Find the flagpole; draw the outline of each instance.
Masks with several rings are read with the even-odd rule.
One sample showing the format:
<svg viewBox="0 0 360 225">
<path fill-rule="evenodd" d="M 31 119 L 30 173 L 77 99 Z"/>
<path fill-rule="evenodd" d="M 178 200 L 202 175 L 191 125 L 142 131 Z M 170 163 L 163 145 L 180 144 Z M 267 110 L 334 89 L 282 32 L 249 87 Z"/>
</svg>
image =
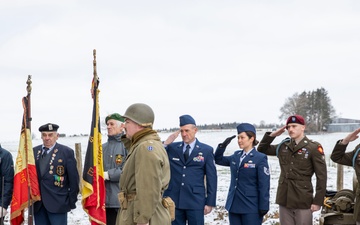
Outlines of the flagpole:
<svg viewBox="0 0 360 225">
<path fill-rule="evenodd" d="M 26 120 L 24 130 L 28 129 L 31 131 L 31 93 L 32 89 L 31 85 L 32 83 L 31 79 L 31 75 L 28 75 L 27 84 L 26 91 L 27 89 L 27 106 L 26 115 Z M 32 203 L 31 192 L 30 187 L 31 189 L 30 183 L 30 179 L 28 176 L 28 183 L 29 181 L 28 188 L 28 224 L 31 225 L 33 224 L 33 204 L 30 203 Z M 25 145 L 25 152 L 28 153 L 29 149 L 28 150 L 28 145 Z M 26 154 L 26 164 L 28 161 L 28 154 Z M 25 140 L 27 140 L 27 132 L 25 132 Z M 31 136 L 31 132 L 30 133 Z"/>
</svg>

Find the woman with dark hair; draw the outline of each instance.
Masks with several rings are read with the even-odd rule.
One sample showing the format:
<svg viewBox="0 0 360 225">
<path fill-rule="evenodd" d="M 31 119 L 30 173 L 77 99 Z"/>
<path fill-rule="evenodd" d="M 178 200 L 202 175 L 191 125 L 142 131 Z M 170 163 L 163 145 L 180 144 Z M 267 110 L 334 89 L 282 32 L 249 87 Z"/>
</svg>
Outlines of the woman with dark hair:
<svg viewBox="0 0 360 225">
<path fill-rule="evenodd" d="M 224 153 L 227 146 L 236 135 L 226 138 L 224 142 L 219 144 L 215 153 L 215 163 L 219 165 L 230 167 L 231 175 L 231 180 L 227 199 L 225 207 L 229 213 L 229 219 L 230 225 L 246 225 L 250 224 L 255 225 L 261 225 L 263 220 L 264 215 L 268 212 L 269 207 L 270 172 L 266 155 L 257 151 L 255 147 L 259 142 L 256 139 L 256 131 L 254 126 L 248 123 L 242 123 L 237 126 L 237 133 L 238 143 L 240 150 L 235 151 L 231 156 L 224 156 Z"/>
</svg>

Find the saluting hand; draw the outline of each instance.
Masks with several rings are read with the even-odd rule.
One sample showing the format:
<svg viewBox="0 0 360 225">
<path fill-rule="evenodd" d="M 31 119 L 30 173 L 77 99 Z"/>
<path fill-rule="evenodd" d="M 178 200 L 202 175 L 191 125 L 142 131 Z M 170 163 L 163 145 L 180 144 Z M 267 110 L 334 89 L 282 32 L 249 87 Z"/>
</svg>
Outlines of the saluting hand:
<svg viewBox="0 0 360 225">
<path fill-rule="evenodd" d="M 360 128 L 357 129 L 351 133 L 346 136 L 341 142 L 341 144 L 344 144 L 345 145 L 355 140 L 359 137 L 358 135 L 360 132 Z"/>
<path fill-rule="evenodd" d="M 176 131 L 169 136 L 164 142 L 163 144 L 166 145 L 168 145 L 172 143 L 178 136 L 180 132 L 180 130 L 178 130 Z"/>
<path fill-rule="evenodd" d="M 268 136 L 273 137 L 279 136 L 284 133 L 287 127 L 286 125 L 282 127 L 280 127 L 280 128 L 276 130 L 269 134 L 271 135 Z"/>
<path fill-rule="evenodd" d="M 224 140 L 224 142 L 220 143 L 218 147 L 222 148 L 226 148 L 227 146 L 232 140 L 233 139 L 237 136 L 236 135 L 232 135 L 234 136 L 229 137 Z"/>
</svg>

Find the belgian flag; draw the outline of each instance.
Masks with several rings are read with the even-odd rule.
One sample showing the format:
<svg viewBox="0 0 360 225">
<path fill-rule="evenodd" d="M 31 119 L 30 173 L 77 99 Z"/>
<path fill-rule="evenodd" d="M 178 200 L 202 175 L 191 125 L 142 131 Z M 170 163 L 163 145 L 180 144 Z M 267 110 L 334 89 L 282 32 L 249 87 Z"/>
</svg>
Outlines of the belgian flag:
<svg viewBox="0 0 360 225">
<path fill-rule="evenodd" d="M 94 77 L 92 83 L 93 109 L 91 127 L 90 135 L 87 148 L 84 165 L 82 181 L 82 205 L 85 212 L 89 215 L 89 219 L 92 225 L 101 224 L 106 225 L 105 196 L 104 170 L 103 169 L 102 143 L 101 136 L 99 109 L 99 102 L 98 97 L 100 92 L 98 88 L 99 80 L 96 74 L 96 70 L 95 49 L 94 51 Z"/>
</svg>

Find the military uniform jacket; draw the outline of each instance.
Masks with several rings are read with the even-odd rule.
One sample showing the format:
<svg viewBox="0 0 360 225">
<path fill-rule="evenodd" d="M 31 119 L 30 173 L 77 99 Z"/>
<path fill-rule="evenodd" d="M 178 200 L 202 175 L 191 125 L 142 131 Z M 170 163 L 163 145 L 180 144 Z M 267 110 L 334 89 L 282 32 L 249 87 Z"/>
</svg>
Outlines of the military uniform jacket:
<svg viewBox="0 0 360 225">
<path fill-rule="evenodd" d="M 41 201 L 35 202 L 34 207 L 35 213 L 43 204 L 47 211 L 54 213 L 65 213 L 76 208 L 77 197 L 79 190 L 79 175 L 77 171 L 76 160 L 74 156 L 74 151 L 69 147 L 56 143 L 53 149 L 47 154 L 46 158 L 41 158 L 42 150 L 42 145 L 34 147 L 34 153 L 37 172 L 39 186 L 40 186 Z M 42 166 L 44 162 L 39 160 L 45 160 L 45 166 Z"/>
<path fill-rule="evenodd" d="M 139 223 L 149 223 L 149 225 L 170 225 L 171 223 L 170 215 L 166 208 L 162 205 L 162 194 L 168 186 L 170 178 L 170 167 L 166 152 L 156 131 L 146 128 L 141 131 L 137 132 L 131 140 L 130 147 L 125 143 L 128 153 L 121 177 L 120 178 L 120 190 L 126 194 L 124 195 L 131 194 L 136 196 L 133 200 L 128 200 L 127 209 L 121 209 L 116 222 L 117 225 L 133 225 Z"/>
<path fill-rule="evenodd" d="M 109 175 L 109 180 L 105 180 L 106 194 L 106 208 L 119 208 L 120 206 L 118 199 L 118 193 L 120 192 L 119 183 L 120 177 L 127 153 L 127 151 L 121 141 L 121 133 L 120 135 L 110 136 L 108 137 L 108 141 L 102 145 L 103 153 L 103 161 L 104 171 L 107 171 Z"/>
<path fill-rule="evenodd" d="M 170 163 L 171 171 L 171 178 L 169 187 L 163 196 L 170 196 L 175 203 L 176 208 L 181 209 L 204 209 L 205 205 L 216 207 L 217 173 L 214 161 L 213 148 L 196 140 L 195 146 L 186 162 L 185 161 L 183 153 L 184 142 L 174 142 L 166 147 Z M 204 178 L 206 174 L 206 186 L 205 188 Z"/>
<path fill-rule="evenodd" d="M 12 156 L 10 152 L 4 149 L 3 149 L 0 144 L 0 187 L 3 187 L 4 193 L 1 193 L 1 188 L 0 191 L 0 204 L 3 208 L 7 209 L 10 204 L 12 198 L 13 190 L 14 169 L 13 164 L 13 160 Z M 2 184 L 2 177 L 4 177 L 4 184 Z"/>
<path fill-rule="evenodd" d="M 240 165 L 240 159 L 243 153 L 243 150 L 235 151 L 233 155 L 229 156 L 223 156 L 225 148 L 217 147 L 215 154 L 215 160 L 216 164 L 230 167 L 231 175 L 231 180 L 227 199 L 225 207 L 229 212 L 243 214 L 254 213 L 258 213 L 259 210 L 269 210 L 269 201 L 270 177 L 269 168 L 266 155 L 257 151 L 255 148 L 244 158 Z"/>
<path fill-rule="evenodd" d="M 331 155 L 331 159 L 335 162 L 343 165 L 350 166 L 354 167 L 356 175 L 358 182 L 360 182 L 360 150 L 357 154 L 357 156 L 355 156 L 357 149 L 359 149 L 360 148 L 360 144 L 356 146 L 354 150 L 350 152 L 345 153 L 346 149 L 348 145 L 346 145 L 340 144 L 341 140 L 339 140 L 336 144 Z M 358 183 L 355 195 L 356 196 L 355 201 L 355 205 L 354 212 L 353 214 L 356 221 L 360 221 L 360 188 Z"/>
<path fill-rule="evenodd" d="M 278 150 L 278 156 L 281 172 L 279 179 L 276 199 L 276 203 L 287 208 L 300 209 L 309 209 L 312 204 L 322 206 L 326 190 L 327 172 L 324 152 L 321 145 L 317 142 L 310 140 L 305 136 L 295 147 L 293 139 L 292 141 L 281 144 Z M 279 145 L 271 145 L 271 142 L 276 138 L 269 136 L 270 132 L 266 132 L 258 147 L 258 151 L 270 155 L 276 155 L 276 149 Z M 312 183 L 312 177 L 315 172 L 316 178 L 316 189 L 315 196 L 313 196 L 314 189 Z"/>
</svg>

